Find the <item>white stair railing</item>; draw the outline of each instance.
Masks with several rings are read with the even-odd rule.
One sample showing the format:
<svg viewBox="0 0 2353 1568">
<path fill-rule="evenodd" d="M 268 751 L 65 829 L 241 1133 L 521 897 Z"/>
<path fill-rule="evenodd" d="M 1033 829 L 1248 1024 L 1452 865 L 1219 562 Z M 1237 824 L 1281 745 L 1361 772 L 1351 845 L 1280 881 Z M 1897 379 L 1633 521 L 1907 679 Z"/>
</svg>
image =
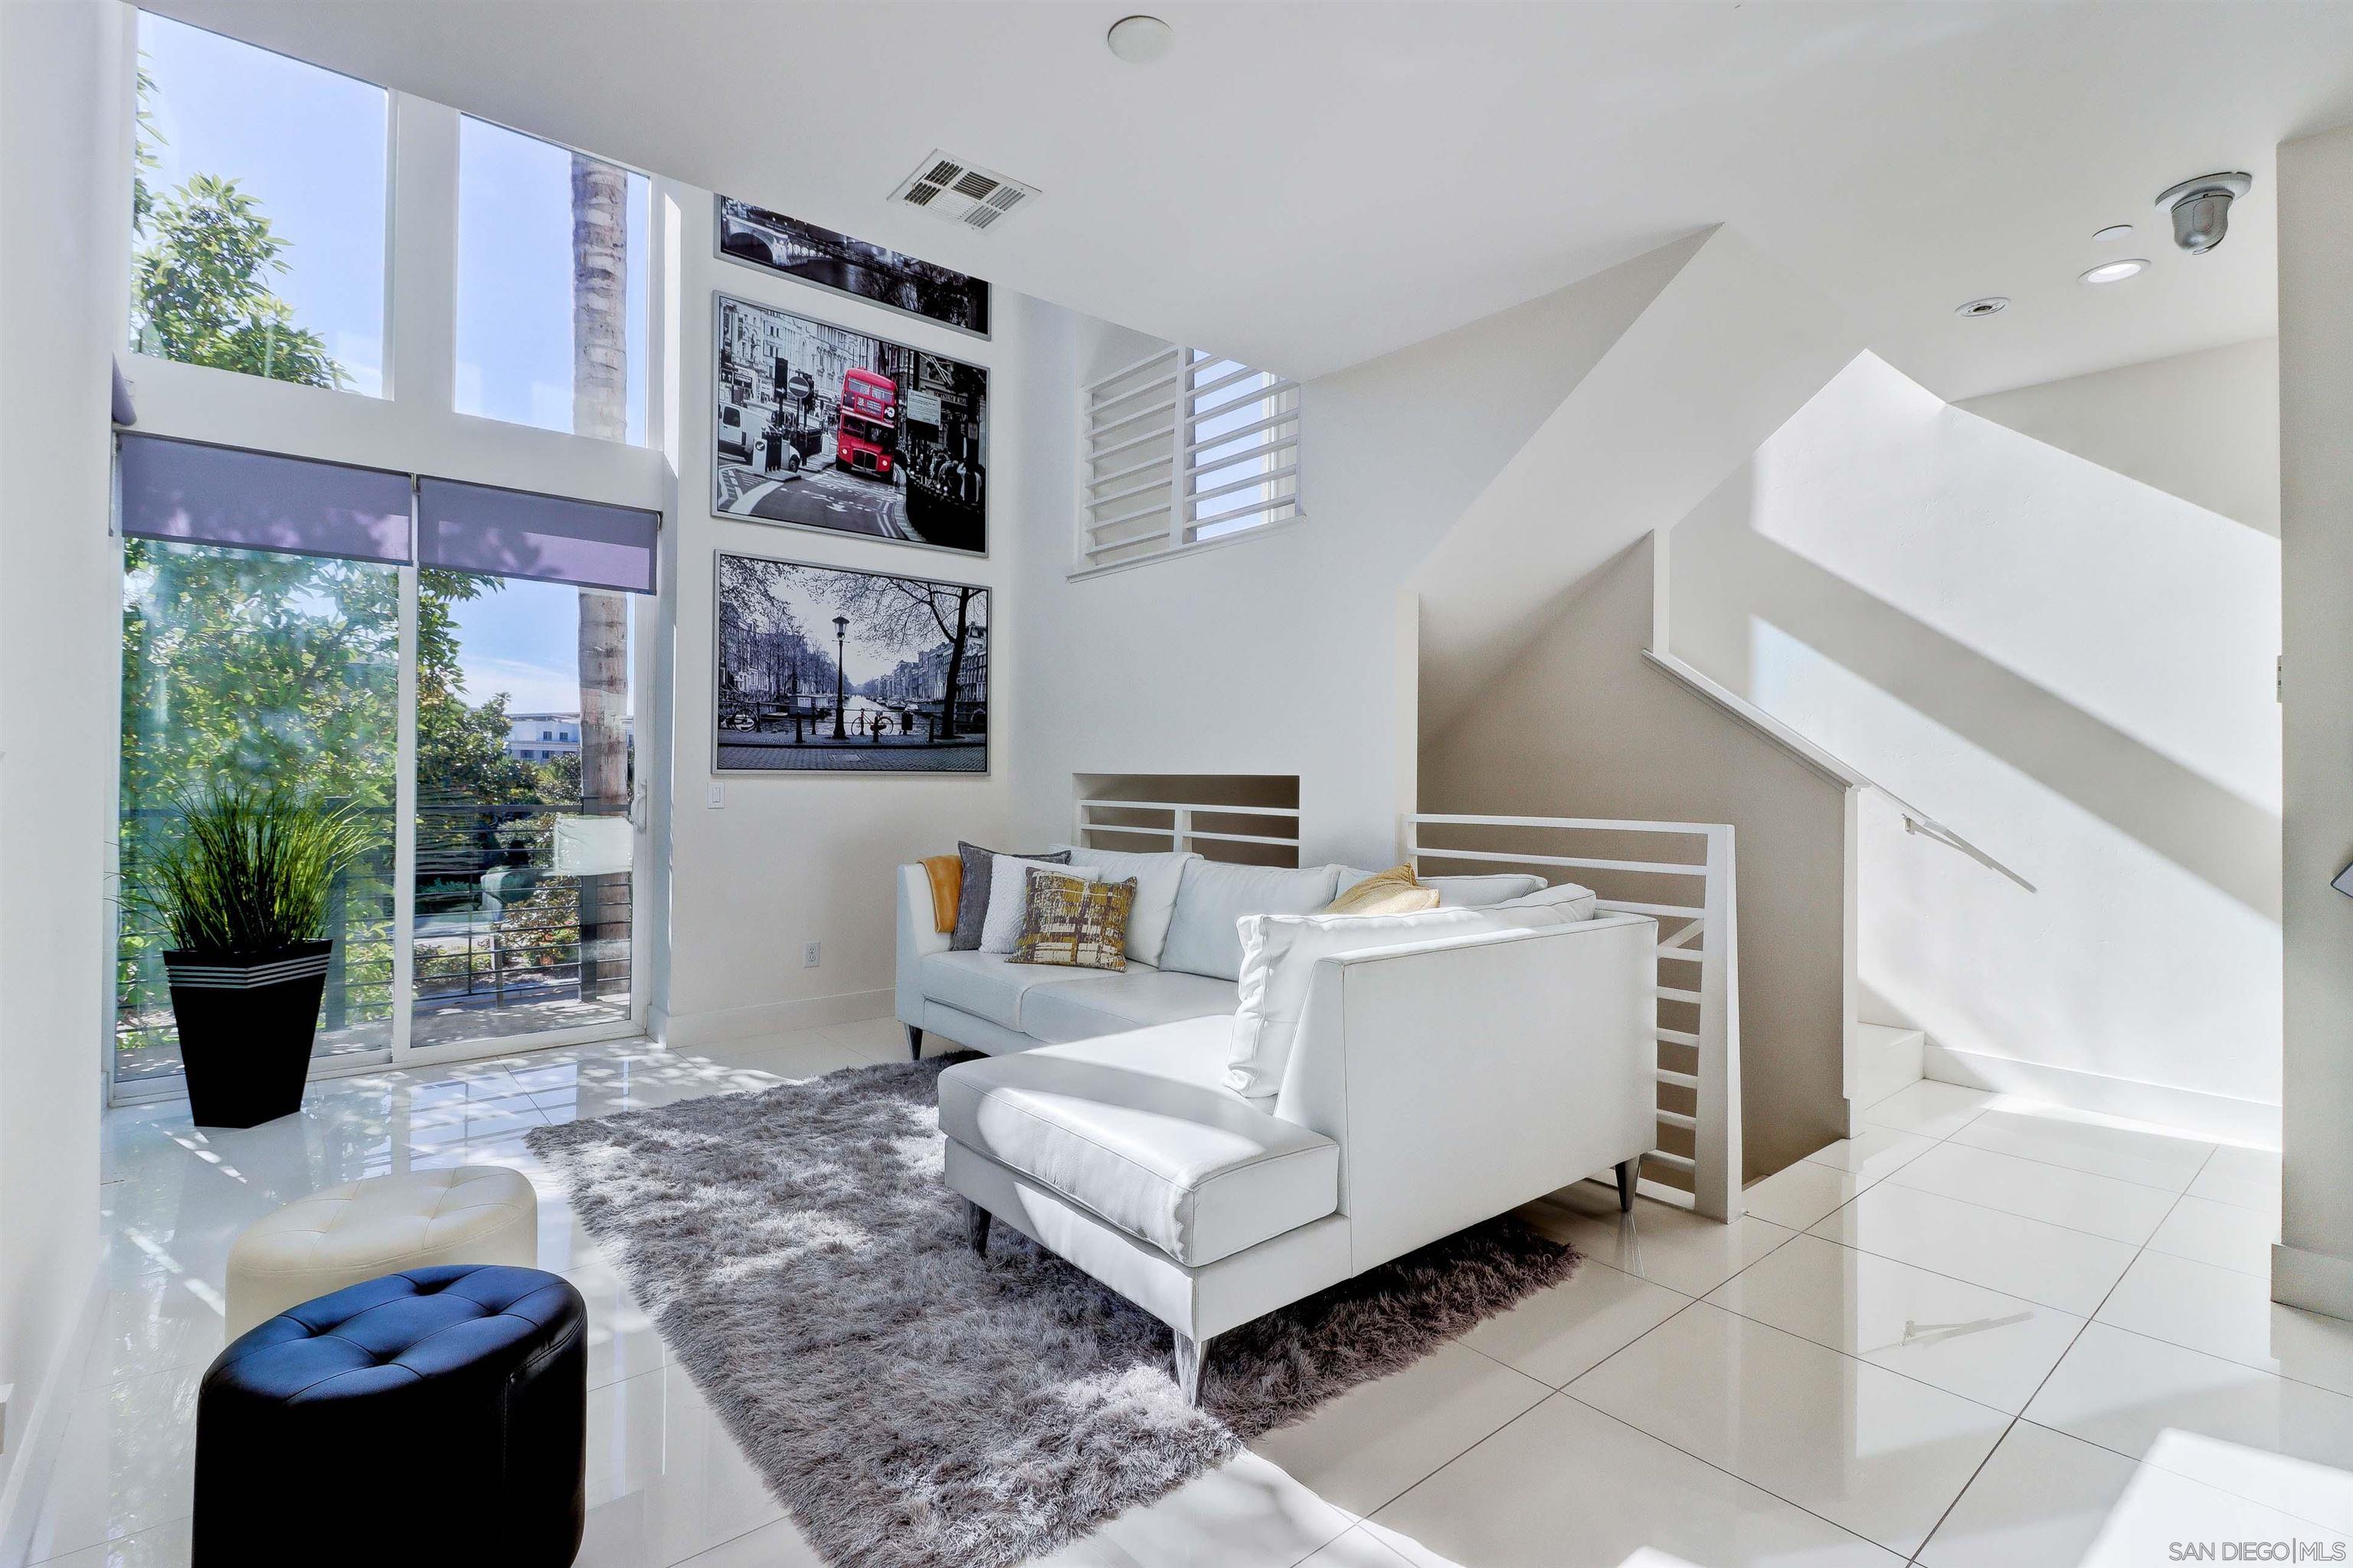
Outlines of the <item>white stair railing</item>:
<svg viewBox="0 0 2353 1568">
<path fill-rule="evenodd" d="M 1084 847 L 1097 843 L 1091 834 L 1139 835 L 1166 840 L 1169 851 L 1201 851 L 1204 844 L 1239 843 L 1287 850 L 1295 866 L 1299 844 L 1299 808 L 1224 804 L 1206 801 L 1176 802 L 1092 797 L 1077 800 L 1073 842 Z M 1196 825 L 1196 819 L 1267 819 L 1268 833 L 1250 833 L 1205 829 Z M 1166 817 L 1166 822 L 1103 820 L 1105 813 Z"/>
<path fill-rule="evenodd" d="M 1594 819 L 1412 813 L 1403 819 L 1402 845 L 1406 861 L 1420 874 L 1426 861 L 1441 863 L 1430 874 L 1476 869 L 1529 869 L 1556 881 L 1554 872 L 1593 873 L 1574 879 L 1590 885 L 1629 879 L 1672 879 L 1670 885 L 1697 884 L 1694 898 L 1670 904 L 1609 896 L 1607 885 L 1596 886 L 1599 910 L 1649 915 L 1661 924 L 1653 997 L 1672 1021 L 1657 1023 L 1658 1125 L 1689 1136 L 1690 1153 L 1655 1147 L 1644 1156 L 1642 1192 L 1727 1224 L 1743 1213 L 1736 916 L 1732 825 Z M 1514 844 L 1486 842 L 1499 834 L 1525 842 L 1533 834 L 1550 843 L 1570 834 L 1641 835 L 1689 841 L 1698 859 L 1662 861 L 1535 852 Z M 1441 845 L 1424 844 L 1428 829 L 1443 829 Z"/>
</svg>

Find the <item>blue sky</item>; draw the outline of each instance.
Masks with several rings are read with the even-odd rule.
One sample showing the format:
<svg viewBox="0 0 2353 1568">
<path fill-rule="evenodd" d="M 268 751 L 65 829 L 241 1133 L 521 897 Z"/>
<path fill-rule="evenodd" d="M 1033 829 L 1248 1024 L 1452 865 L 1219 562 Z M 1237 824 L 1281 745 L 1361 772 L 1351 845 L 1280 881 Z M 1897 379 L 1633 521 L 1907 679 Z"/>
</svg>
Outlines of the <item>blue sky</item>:
<svg viewBox="0 0 2353 1568">
<path fill-rule="evenodd" d="M 383 393 L 389 100 L 381 88 L 142 12 L 139 34 L 159 164 L 147 175 L 159 201 L 195 173 L 231 178 L 254 197 L 288 247 L 273 287 L 347 370 L 353 396 Z M 460 122 L 456 403 L 459 411 L 565 431 L 572 427 L 569 150 L 469 118 Z M 576 709 L 576 590 L 522 581 L 456 608 L 470 698 L 477 703 L 505 691 L 515 712 Z M 629 440 L 644 440 L 649 180 L 629 177 Z"/>
</svg>

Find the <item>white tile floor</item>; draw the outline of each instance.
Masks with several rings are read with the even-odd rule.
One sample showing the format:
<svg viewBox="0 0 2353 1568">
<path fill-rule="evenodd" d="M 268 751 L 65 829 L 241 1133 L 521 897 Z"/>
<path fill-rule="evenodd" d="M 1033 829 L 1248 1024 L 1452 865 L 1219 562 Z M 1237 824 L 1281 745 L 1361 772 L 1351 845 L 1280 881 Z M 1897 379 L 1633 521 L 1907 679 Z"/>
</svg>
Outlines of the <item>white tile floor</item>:
<svg viewBox="0 0 2353 1568">
<path fill-rule="evenodd" d="M 2276 1227 L 2277 1158 L 1924 1082 L 1869 1109 L 1865 1132 L 1750 1189 L 1751 1217 L 1720 1227 L 1645 1201 L 1628 1224 L 1601 1189 L 1574 1188 L 1524 1213 L 1588 1255 L 1576 1277 L 1390 1379 L 1359 1389 L 1231 1464 L 1056 1556 L 1055 1568 L 1645 1568 L 1926 1563 L 1931 1568 L 2125 1568 L 2175 1561 L 2174 1542 L 2339 1542 L 2353 1538 L 2353 1326 L 2270 1304 L 2266 1249 Z M 596 1047 L 317 1086 L 301 1117 L 248 1132 L 197 1132 L 179 1102 L 108 1114 L 102 1172 L 110 1293 L 35 1530 L 34 1561 L 85 1568 L 185 1563 L 195 1382 L 220 1343 L 220 1283 L 229 1240 L 251 1219 L 319 1185 L 392 1170 L 464 1161 L 512 1163 L 540 1186 L 543 1263 L 575 1280 L 591 1306 L 588 1564 L 731 1568 L 816 1563 L 519 1139 L 526 1127 L 901 1058 L 897 1027 L 879 1020 L 674 1054 L 638 1045 Z"/>
</svg>

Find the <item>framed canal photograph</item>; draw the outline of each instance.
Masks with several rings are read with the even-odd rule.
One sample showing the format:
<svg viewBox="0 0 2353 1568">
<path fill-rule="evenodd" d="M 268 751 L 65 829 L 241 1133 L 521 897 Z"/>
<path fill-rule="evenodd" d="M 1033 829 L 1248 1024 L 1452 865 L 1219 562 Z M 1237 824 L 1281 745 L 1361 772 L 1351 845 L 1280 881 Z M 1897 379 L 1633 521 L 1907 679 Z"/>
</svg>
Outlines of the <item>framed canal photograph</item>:
<svg viewBox="0 0 2353 1568">
<path fill-rule="evenodd" d="M 716 554 L 714 765 L 722 772 L 987 773 L 988 769 L 988 588 L 720 552 Z"/>
<path fill-rule="evenodd" d="M 855 534 L 975 555 L 987 554 L 987 392 L 986 369 L 727 295 L 716 294 L 715 319 L 712 512 L 720 517 Z"/>
<path fill-rule="evenodd" d="M 717 196 L 718 250 L 722 257 L 876 303 L 986 338 L 989 335 L 990 288 L 983 280 L 736 199 Z"/>
</svg>

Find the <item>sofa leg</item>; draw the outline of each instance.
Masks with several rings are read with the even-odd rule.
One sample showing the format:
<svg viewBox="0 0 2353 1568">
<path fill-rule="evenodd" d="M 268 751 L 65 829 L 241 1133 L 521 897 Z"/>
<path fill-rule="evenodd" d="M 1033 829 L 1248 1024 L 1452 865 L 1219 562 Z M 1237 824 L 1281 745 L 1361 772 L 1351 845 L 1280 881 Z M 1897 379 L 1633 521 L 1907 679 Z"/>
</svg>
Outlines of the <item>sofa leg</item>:
<svg viewBox="0 0 2353 1568">
<path fill-rule="evenodd" d="M 992 1216 L 989 1211 L 967 1198 L 965 1202 L 967 1240 L 973 1251 L 977 1255 L 986 1257 Z"/>
<path fill-rule="evenodd" d="M 921 1028 L 911 1024 L 904 1025 L 911 1051 L 911 1059 L 920 1060 L 922 1056 L 923 1032 Z"/>
<path fill-rule="evenodd" d="M 1186 1404 L 1192 1408 L 1199 1408 L 1201 1378 L 1205 1362 L 1208 1340 L 1193 1339 L 1173 1330 L 1175 1382 Z"/>
<path fill-rule="evenodd" d="M 1640 1164 L 1640 1156 L 1618 1163 L 1615 1168 L 1621 1212 L 1630 1212 L 1633 1205 Z"/>
</svg>

